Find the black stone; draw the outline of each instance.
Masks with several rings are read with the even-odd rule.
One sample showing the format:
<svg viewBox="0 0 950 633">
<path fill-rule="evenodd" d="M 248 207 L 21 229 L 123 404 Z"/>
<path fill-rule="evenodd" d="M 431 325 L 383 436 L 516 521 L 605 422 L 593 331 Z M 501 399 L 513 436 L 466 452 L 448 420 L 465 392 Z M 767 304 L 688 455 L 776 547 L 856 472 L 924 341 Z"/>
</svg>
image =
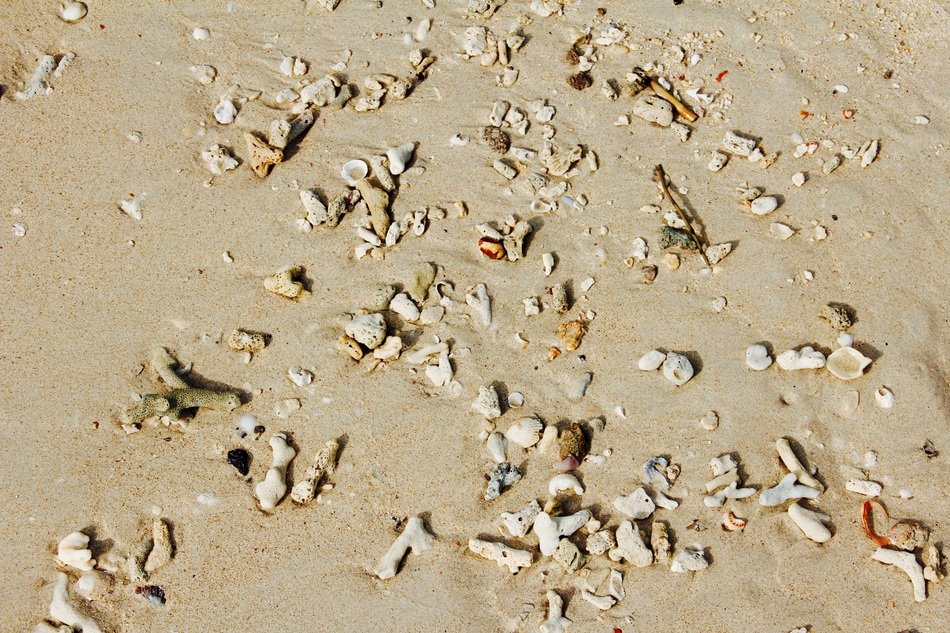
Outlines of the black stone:
<svg viewBox="0 0 950 633">
<path fill-rule="evenodd" d="M 249 475 L 250 455 L 246 449 L 239 448 L 228 451 L 227 456 L 228 463 L 232 466 L 243 476 Z"/>
</svg>

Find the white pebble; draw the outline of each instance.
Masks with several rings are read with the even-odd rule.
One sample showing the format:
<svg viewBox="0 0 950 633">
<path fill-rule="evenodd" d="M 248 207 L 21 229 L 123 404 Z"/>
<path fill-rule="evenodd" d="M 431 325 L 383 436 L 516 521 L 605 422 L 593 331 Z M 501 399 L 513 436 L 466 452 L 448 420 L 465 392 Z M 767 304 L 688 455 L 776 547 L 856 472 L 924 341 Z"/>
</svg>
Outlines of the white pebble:
<svg viewBox="0 0 950 633">
<path fill-rule="evenodd" d="M 61 8 L 60 16 L 65 21 L 71 23 L 77 22 L 84 18 L 87 14 L 87 8 L 85 4 L 81 2 L 66 2 Z"/>
<path fill-rule="evenodd" d="M 12 225 L 12 234 L 16 237 L 24 237 L 26 233 L 27 228 L 25 224 L 21 223 L 16 223 Z"/>
<path fill-rule="evenodd" d="M 802 172 L 797 172 L 792 176 L 791 180 L 793 184 L 797 187 L 801 187 L 806 181 L 806 175 Z"/>
<path fill-rule="evenodd" d="M 769 233 L 773 238 L 781 240 L 786 240 L 792 236 L 796 231 L 787 225 L 780 223 L 772 223 L 769 229 Z"/>
<path fill-rule="evenodd" d="M 193 29 L 192 35 L 194 39 L 200 41 L 209 39 L 210 34 L 209 29 L 202 27 L 197 27 Z"/>
<path fill-rule="evenodd" d="M 769 354 L 767 349 L 764 345 L 758 344 L 753 344 L 746 349 L 746 363 L 748 367 L 756 371 L 761 371 L 770 367 L 773 361 Z"/>
<path fill-rule="evenodd" d="M 930 121 L 929 117 L 922 115 L 917 115 L 914 120 L 915 124 L 920 125 L 929 125 Z"/>
</svg>

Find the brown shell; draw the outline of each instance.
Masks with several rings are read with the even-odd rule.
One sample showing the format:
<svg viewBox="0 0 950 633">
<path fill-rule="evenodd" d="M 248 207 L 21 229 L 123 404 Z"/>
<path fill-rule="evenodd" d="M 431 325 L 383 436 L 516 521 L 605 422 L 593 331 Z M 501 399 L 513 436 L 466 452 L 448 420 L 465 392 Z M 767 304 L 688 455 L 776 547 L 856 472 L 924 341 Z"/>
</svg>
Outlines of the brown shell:
<svg viewBox="0 0 950 633">
<path fill-rule="evenodd" d="M 478 244 L 479 249 L 482 254 L 490 259 L 496 260 L 502 259 L 505 255 L 504 249 L 501 243 L 489 237 L 483 237 L 479 239 Z"/>
</svg>

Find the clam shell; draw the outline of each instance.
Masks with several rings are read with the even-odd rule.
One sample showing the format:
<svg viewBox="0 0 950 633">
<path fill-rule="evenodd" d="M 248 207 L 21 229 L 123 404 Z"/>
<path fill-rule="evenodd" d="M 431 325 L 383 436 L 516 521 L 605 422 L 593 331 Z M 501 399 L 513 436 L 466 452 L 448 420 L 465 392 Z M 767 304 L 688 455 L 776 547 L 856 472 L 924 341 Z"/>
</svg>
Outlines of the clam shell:
<svg viewBox="0 0 950 633">
<path fill-rule="evenodd" d="M 362 160 L 357 159 L 348 161 L 344 164 L 341 170 L 341 177 L 351 186 L 355 186 L 357 182 L 365 178 L 368 174 L 369 169 L 367 163 Z"/>
<path fill-rule="evenodd" d="M 857 350 L 851 347 L 841 347 L 828 356 L 826 363 L 827 370 L 840 379 L 845 380 L 852 380 L 863 375 L 865 368 L 873 361 L 866 357 Z"/>
<path fill-rule="evenodd" d="M 506 431 L 505 436 L 511 442 L 524 448 L 528 448 L 537 444 L 541 437 L 541 432 L 543 428 L 543 423 L 537 417 L 525 417 L 515 423 Z"/>
</svg>

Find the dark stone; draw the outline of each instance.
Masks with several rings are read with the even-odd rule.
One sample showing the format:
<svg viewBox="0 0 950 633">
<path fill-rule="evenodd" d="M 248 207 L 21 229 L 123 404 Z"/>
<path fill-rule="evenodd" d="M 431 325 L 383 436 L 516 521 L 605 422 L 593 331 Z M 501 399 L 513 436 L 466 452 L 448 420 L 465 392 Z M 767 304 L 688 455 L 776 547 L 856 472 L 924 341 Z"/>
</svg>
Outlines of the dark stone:
<svg viewBox="0 0 950 633">
<path fill-rule="evenodd" d="M 239 448 L 228 451 L 227 456 L 228 463 L 238 471 L 243 476 L 249 475 L 250 455 L 246 449 Z"/>
</svg>

